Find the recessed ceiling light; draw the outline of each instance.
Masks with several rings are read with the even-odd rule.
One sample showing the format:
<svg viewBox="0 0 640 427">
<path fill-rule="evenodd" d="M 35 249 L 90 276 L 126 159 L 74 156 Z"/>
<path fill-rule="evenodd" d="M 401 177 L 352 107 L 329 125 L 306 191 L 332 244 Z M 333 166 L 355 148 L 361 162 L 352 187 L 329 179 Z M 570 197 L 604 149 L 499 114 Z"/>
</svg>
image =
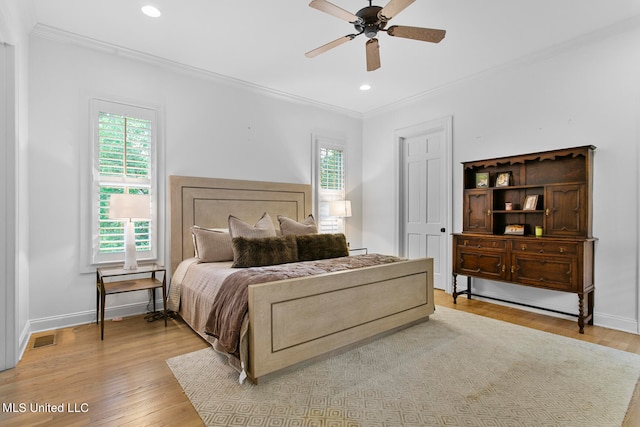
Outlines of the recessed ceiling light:
<svg viewBox="0 0 640 427">
<path fill-rule="evenodd" d="M 156 18 L 161 16 L 161 13 L 159 9 L 158 9 L 154 6 L 150 5 L 146 5 L 141 8 L 142 12 L 146 15 L 150 17 Z"/>
<path fill-rule="evenodd" d="M 367 84 L 363 84 L 360 86 L 360 90 L 363 91 L 367 91 L 371 89 L 371 85 Z"/>
</svg>

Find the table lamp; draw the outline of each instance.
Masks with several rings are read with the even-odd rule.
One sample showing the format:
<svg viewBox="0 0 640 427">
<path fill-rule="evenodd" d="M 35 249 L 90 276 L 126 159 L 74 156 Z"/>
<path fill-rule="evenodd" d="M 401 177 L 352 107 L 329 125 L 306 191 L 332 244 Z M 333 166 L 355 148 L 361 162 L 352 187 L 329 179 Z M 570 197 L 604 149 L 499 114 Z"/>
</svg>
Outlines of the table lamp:
<svg viewBox="0 0 640 427">
<path fill-rule="evenodd" d="M 136 256 L 136 248 L 134 226 L 134 220 L 146 220 L 150 219 L 150 196 L 137 194 L 111 194 L 109 204 L 109 219 L 118 219 L 126 221 L 125 228 L 125 254 L 124 269 L 129 270 L 135 270 L 138 266 Z"/>
<path fill-rule="evenodd" d="M 329 214 L 330 216 L 346 218 L 352 216 L 351 204 L 350 200 L 340 200 L 338 201 L 331 201 L 329 205 Z"/>
<path fill-rule="evenodd" d="M 331 201 L 329 204 L 329 215 L 335 217 L 341 218 L 340 228 L 346 235 L 346 223 L 344 219 L 352 216 L 351 203 L 349 200 L 338 200 L 336 201 Z"/>
</svg>

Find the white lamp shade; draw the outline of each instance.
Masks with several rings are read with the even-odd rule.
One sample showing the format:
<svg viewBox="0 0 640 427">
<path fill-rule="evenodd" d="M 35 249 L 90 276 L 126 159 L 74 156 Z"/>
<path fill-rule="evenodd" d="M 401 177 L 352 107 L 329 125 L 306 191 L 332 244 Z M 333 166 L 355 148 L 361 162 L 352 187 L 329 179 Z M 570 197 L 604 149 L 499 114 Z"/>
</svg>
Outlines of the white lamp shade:
<svg viewBox="0 0 640 427">
<path fill-rule="evenodd" d="M 150 219 L 150 196 L 146 195 L 132 194 L 113 194 L 110 196 L 109 209 L 109 218 L 114 219 L 137 219 L 139 220 Z"/>
<path fill-rule="evenodd" d="M 339 201 L 331 201 L 329 205 L 329 215 L 336 217 L 352 217 L 351 202 L 348 200 L 341 200 Z"/>
</svg>

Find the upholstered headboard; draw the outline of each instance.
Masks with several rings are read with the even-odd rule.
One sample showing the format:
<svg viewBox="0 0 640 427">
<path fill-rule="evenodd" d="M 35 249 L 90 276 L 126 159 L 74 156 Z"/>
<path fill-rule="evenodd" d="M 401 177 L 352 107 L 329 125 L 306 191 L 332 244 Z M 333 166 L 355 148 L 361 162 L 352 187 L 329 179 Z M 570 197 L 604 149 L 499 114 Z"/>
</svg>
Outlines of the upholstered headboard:
<svg viewBox="0 0 640 427">
<path fill-rule="evenodd" d="M 255 223 L 265 211 L 270 215 L 277 230 L 278 228 L 277 214 L 301 221 L 312 212 L 311 185 L 195 177 L 179 176 L 169 176 L 170 227 L 170 268 L 173 273 L 181 260 L 194 256 L 193 244 L 190 229 L 194 225 L 209 228 L 228 228 L 228 215 L 233 215 L 251 224 Z"/>
</svg>

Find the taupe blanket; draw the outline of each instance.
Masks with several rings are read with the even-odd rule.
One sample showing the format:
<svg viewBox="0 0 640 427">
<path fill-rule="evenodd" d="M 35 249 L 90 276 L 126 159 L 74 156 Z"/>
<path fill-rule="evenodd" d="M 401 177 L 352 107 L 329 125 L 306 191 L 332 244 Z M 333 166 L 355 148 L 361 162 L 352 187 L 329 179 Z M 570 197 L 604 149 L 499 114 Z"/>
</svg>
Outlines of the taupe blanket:
<svg viewBox="0 0 640 427">
<path fill-rule="evenodd" d="M 362 255 L 284 264 L 274 266 L 246 268 L 233 273 L 224 280 L 217 295 L 208 319 L 205 332 L 215 337 L 222 348 L 229 353 L 237 355 L 242 321 L 248 309 L 248 285 L 339 271 L 340 271 L 401 261 L 401 258 L 377 254 Z"/>
</svg>

